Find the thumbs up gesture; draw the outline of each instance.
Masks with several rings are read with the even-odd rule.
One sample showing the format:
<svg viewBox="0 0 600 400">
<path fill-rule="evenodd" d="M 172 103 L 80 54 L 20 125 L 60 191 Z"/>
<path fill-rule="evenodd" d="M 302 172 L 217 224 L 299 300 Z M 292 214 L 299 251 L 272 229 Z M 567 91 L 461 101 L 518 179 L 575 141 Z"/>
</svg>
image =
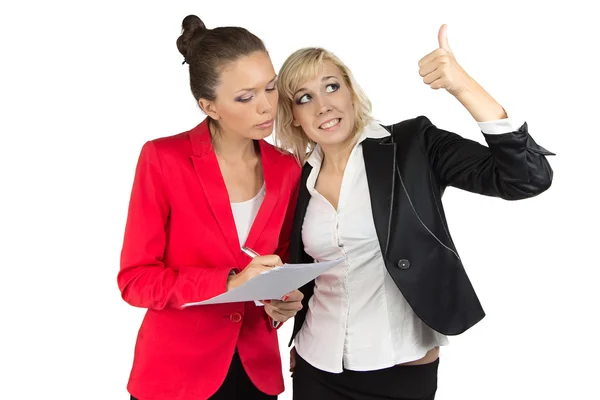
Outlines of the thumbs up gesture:
<svg viewBox="0 0 600 400">
<path fill-rule="evenodd" d="M 438 35 L 439 48 L 428 54 L 419 61 L 419 73 L 425 84 L 436 90 L 441 88 L 445 89 L 452 95 L 457 96 L 467 88 L 472 79 L 457 62 L 449 45 L 447 35 L 447 25 L 443 24 L 440 29 Z"/>
</svg>

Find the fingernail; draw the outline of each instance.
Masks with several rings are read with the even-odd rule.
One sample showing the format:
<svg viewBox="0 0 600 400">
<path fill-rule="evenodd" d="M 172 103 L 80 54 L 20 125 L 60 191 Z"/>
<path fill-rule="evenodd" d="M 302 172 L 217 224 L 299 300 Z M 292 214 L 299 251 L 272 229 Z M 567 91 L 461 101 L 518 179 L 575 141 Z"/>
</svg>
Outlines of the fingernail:
<svg viewBox="0 0 600 400">
<path fill-rule="evenodd" d="M 282 301 L 285 301 L 283 302 L 287 301 L 288 297 L 287 295 L 283 297 Z"/>
<path fill-rule="evenodd" d="M 272 301 L 270 300 L 264 300 L 263 303 L 268 304 Z"/>
</svg>

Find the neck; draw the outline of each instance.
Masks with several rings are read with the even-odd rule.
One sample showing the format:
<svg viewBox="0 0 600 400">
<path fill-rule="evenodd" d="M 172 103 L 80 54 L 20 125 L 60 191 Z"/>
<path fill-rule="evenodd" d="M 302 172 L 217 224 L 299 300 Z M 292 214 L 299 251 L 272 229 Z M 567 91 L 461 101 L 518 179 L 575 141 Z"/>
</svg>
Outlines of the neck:
<svg viewBox="0 0 600 400">
<path fill-rule="evenodd" d="M 216 126 L 211 126 L 211 134 L 213 142 L 213 147 L 216 154 L 219 158 L 229 163 L 247 162 L 256 158 L 257 152 L 252 139 L 242 137 L 238 135 L 229 133 L 221 128 L 217 128 Z"/>
<path fill-rule="evenodd" d="M 343 143 L 332 145 L 322 145 L 321 149 L 323 153 L 323 157 L 322 170 L 330 171 L 337 174 L 343 174 L 355 143 L 355 139 L 351 139 Z"/>
</svg>

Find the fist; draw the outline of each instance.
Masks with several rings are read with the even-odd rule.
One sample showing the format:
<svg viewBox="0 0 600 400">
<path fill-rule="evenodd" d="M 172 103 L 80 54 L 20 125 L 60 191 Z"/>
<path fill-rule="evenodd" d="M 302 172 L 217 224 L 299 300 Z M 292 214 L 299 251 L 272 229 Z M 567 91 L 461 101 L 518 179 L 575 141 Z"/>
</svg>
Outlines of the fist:
<svg viewBox="0 0 600 400">
<path fill-rule="evenodd" d="M 422 78 L 424 83 L 436 90 L 441 88 L 445 89 L 451 94 L 456 96 L 467 88 L 471 79 L 463 69 L 457 62 L 451 49 L 448 43 L 447 32 L 447 25 L 443 24 L 439 30 L 438 37 L 439 48 L 428 54 L 419 61 L 419 73 Z"/>
</svg>

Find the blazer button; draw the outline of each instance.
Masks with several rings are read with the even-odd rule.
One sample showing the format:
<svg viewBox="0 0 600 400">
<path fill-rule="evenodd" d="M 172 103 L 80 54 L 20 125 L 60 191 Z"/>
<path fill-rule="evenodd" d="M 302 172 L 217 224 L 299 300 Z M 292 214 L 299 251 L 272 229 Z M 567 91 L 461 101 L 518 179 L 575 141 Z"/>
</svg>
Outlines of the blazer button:
<svg viewBox="0 0 600 400">
<path fill-rule="evenodd" d="M 410 268 L 410 261 L 406 259 L 399 260 L 397 264 L 399 268 L 405 270 Z"/>
<path fill-rule="evenodd" d="M 230 319 L 232 322 L 237 323 L 241 322 L 242 318 L 242 315 L 240 313 L 236 312 L 236 313 L 231 314 Z"/>
</svg>

